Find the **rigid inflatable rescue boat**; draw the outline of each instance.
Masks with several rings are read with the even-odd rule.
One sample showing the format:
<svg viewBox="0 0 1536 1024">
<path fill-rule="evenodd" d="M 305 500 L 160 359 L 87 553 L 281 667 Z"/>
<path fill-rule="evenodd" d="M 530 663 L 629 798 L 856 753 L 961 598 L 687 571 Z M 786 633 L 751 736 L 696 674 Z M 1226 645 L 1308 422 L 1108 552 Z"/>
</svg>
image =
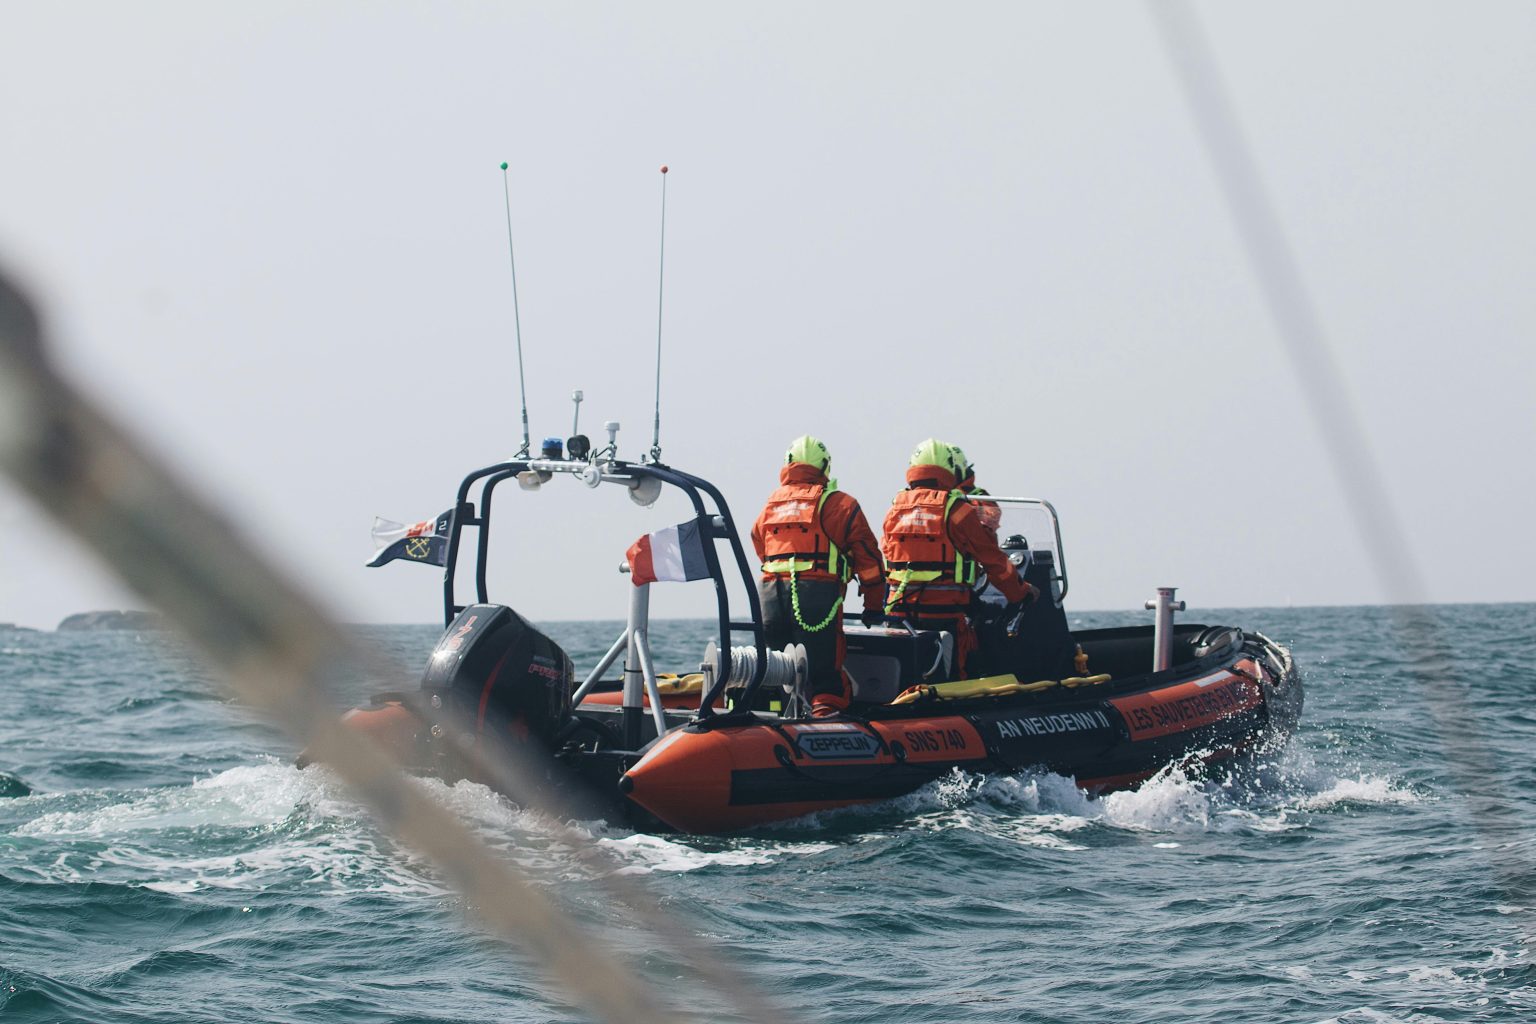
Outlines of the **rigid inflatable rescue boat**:
<svg viewBox="0 0 1536 1024">
<path fill-rule="evenodd" d="M 349 711 L 347 725 L 370 732 L 420 770 L 496 783 L 498 749 L 535 765 L 543 784 L 601 801 L 602 810 L 640 828 L 719 833 L 842 806 L 897 797 L 951 772 L 1011 772 L 1038 766 L 1072 777 L 1089 791 L 1131 786 L 1170 765 L 1217 762 L 1293 729 L 1302 704 L 1302 685 L 1287 650 L 1262 635 L 1233 626 L 1173 625 L 1172 590 L 1161 591 L 1154 626 L 1071 631 L 1063 609 L 1068 583 L 1057 515 L 1048 501 L 987 495 L 1003 512 L 1004 550 L 1042 596 L 1008 622 L 1001 606 L 977 602 L 980 678 L 951 680 L 949 633 L 913 630 L 900 623 L 868 629 L 847 615 L 847 662 L 855 703 L 842 717 L 812 720 L 798 692 L 805 674 L 802 649 L 766 650 L 753 569 L 722 494 L 706 480 L 660 463 L 619 461 L 611 443 L 595 456 L 584 437 L 544 443 L 543 457 L 514 459 L 476 470 L 462 480 L 453 509 L 421 531 L 441 547 L 418 544 L 403 556 L 443 564 L 446 631 L 433 652 L 419 691 L 379 695 L 371 708 Z M 624 488 L 639 504 L 651 504 L 666 486 L 687 496 L 694 516 L 679 526 L 693 575 L 715 587 L 718 635 L 697 663 L 671 675 L 654 665 L 649 646 L 649 585 L 631 586 L 627 627 L 581 683 L 563 649 L 511 608 L 489 601 L 486 567 L 493 491 L 507 479 L 533 490 L 560 476 Z M 457 600 L 458 566 L 473 539 L 475 601 Z M 745 587 L 746 615 L 733 614 L 728 571 Z"/>
</svg>

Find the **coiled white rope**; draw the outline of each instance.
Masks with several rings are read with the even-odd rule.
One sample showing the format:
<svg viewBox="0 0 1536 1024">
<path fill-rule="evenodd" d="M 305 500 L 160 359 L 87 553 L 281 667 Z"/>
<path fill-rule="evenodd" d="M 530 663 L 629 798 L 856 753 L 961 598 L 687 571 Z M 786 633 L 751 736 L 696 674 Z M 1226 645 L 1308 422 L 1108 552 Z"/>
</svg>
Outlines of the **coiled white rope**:
<svg viewBox="0 0 1536 1024">
<path fill-rule="evenodd" d="M 767 662 L 762 686 L 773 688 L 781 688 L 787 692 L 795 692 L 798 682 L 804 675 L 805 656 L 803 645 L 795 644 L 782 651 L 767 650 Z M 753 678 L 758 663 L 757 650 L 754 646 L 734 646 L 730 649 L 728 659 L 722 659 L 727 685 L 745 684 Z"/>
</svg>

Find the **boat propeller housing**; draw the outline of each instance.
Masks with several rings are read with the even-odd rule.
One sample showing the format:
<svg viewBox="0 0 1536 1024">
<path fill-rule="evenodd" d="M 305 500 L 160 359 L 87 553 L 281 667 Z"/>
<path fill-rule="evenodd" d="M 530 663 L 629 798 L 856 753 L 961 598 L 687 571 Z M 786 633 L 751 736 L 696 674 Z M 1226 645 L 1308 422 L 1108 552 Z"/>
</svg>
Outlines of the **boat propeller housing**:
<svg viewBox="0 0 1536 1024">
<path fill-rule="evenodd" d="M 574 684 L 574 664 L 563 649 L 506 605 L 475 604 L 465 608 L 445 632 L 433 652 L 422 681 L 422 697 L 458 727 L 459 732 L 481 739 L 524 741 L 531 737 L 550 745 L 571 716 L 571 694 Z"/>
</svg>

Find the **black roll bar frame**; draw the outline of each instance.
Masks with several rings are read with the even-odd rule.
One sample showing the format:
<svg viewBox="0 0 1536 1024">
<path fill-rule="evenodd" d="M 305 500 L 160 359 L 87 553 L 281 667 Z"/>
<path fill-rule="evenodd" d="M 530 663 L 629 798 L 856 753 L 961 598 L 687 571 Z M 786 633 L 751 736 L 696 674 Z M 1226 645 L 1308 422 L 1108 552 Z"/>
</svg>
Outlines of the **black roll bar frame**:
<svg viewBox="0 0 1536 1024">
<path fill-rule="evenodd" d="M 616 460 L 594 463 L 562 459 L 524 458 L 501 462 L 472 471 L 460 482 L 453 511 L 443 583 L 445 627 L 467 606 L 457 603 L 456 582 L 463 529 L 476 527 L 475 590 L 478 603 L 489 603 L 487 576 L 492 498 L 497 486 L 526 472 L 539 473 L 542 482 L 555 474 L 599 473 L 604 482 L 630 482 L 631 487 L 645 479 L 680 489 L 690 500 L 702 535 L 710 541 L 704 548 L 706 566 L 715 585 L 719 635 L 718 646 L 728 665 L 732 633 L 751 632 L 757 655 L 752 677 L 748 682 L 740 705 L 748 708 L 766 673 L 767 657 L 761 605 L 755 580 L 730 511 L 721 491 L 705 479 L 659 463 L 633 463 Z M 716 545 L 719 540 L 728 541 L 747 596 L 751 620 L 733 621 L 724 572 Z M 712 707 L 730 681 L 722 671 L 701 698 L 697 720 L 706 720 L 719 715 Z M 480 480 L 479 509 L 469 499 L 471 489 Z"/>
</svg>

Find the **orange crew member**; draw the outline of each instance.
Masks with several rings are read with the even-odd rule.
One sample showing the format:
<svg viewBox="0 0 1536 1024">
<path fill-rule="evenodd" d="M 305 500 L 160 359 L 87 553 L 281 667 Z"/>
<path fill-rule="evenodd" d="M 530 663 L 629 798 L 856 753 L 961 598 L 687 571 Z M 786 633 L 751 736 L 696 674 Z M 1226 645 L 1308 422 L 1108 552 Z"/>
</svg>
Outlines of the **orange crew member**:
<svg viewBox="0 0 1536 1024">
<path fill-rule="evenodd" d="M 807 435 L 792 441 L 779 474 L 781 486 L 770 496 L 752 531 L 753 545 L 763 565 L 759 585 L 767 647 L 778 650 L 791 643 L 805 644 L 808 662 L 808 681 L 813 717 L 826 717 L 847 708 L 851 695 L 842 668 L 846 650 L 842 621 L 842 607 L 848 581 L 856 574 L 863 603 L 862 620 L 871 625 L 883 619 L 884 579 L 877 542 L 856 499 L 836 489 L 836 482 L 827 476 L 831 456 L 822 441 Z"/>
<path fill-rule="evenodd" d="M 974 500 L 988 495 L 987 491 L 976 486 L 974 466 L 959 446 L 951 445 L 954 461 L 958 469 L 958 488 L 962 493 L 974 499 L 970 503 L 983 525 L 987 527 L 996 540 L 1001 524 L 1002 512 L 1001 507 L 994 502 Z"/>
<path fill-rule="evenodd" d="M 978 565 L 1011 606 L 1021 604 L 1036 596 L 1035 588 L 1021 579 L 991 532 L 956 487 L 962 467 L 956 465 L 950 445 L 930 438 L 917 446 L 905 476 L 909 486 L 895 497 L 884 521 L 882 547 L 889 590 L 886 614 L 901 617 L 916 628 L 951 630 L 955 638 L 955 678 L 965 678 L 966 659 L 977 643 L 967 616 Z"/>
</svg>

